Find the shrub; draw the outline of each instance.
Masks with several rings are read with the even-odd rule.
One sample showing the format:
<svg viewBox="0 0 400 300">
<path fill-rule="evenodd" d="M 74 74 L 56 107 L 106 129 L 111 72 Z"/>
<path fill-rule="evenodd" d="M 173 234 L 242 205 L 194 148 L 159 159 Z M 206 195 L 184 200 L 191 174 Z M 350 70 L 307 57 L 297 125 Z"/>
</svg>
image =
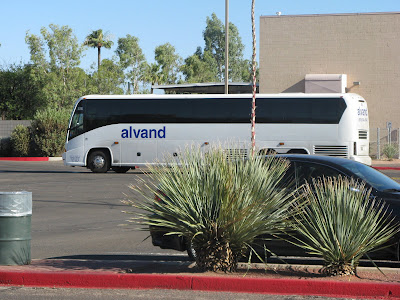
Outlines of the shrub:
<svg viewBox="0 0 400 300">
<path fill-rule="evenodd" d="M 172 158 L 168 159 L 167 166 L 161 167 L 149 165 L 149 172 L 147 176 L 151 183 L 144 182 L 142 186 L 131 186 L 134 190 L 139 191 L 145 198 L 144 204 L 134 200 L 123 201 L 127 204 L 145 211 L 144 215 L 132 212 L 135 216 L 131 221 L 144 225 L 143 229 L 148 230 L 150 225 L 170 234 L 176 234 L 190 241 L 196 253 L 196 264 L 202 270 L 208 270 L 229 272 L 236 270 L 238 259 L 251 249 L 251 244 L 262 235 L 277 233 L 283 229 L 289 212 L 288 208 L 292 201 L 285 189 L 277 188 L 288 166 L 286 161 L 273 157 L 266 160 L 262 157 L 254 158 L 248 160 L 228 161 L 225 151 L 218 148 L 204 154 L 201 150 L 187 149 L 179 156 L 177 161 Z M 153 201 L 154 194 L 158 195 L 163 201 Z"/>
<path fill-rule="evenodd" d="M 393 159 L 397 154 L 397 147 L 393 144 L 386 144 L 383 149 L 383 153 L 387 158 L 388 160 L 392 161 Z"/>
<path fill-rule="evenodd" d="M 301 234 L 297 244 L 311 254 L 322 257 L 325 263 L 323 272 L 329 275 L 346 275 L 355 274 L 359 259 L 368 252 L 375 250 L 380 246 L 390 240 L 398 231 L 399 227 L 387 213 L 385 204 L 375 199 L 370 198 L 370 190 L 366 189 L 365 184 L 361 184 L 349 179 L 338 177 L 340 178 L 325 178 L 313 181 L 313 184 L 306 184 L 303 189 L 304 195 L 307 201 L 299 214 L 295 216 L 293 226 Z"/>
<path fill-rule="evenodd" d="M 12 132 L 10 137 L 12 148 L 12 155 L 15 156 L 28 156 L 30 152 L 30 147 L 31 139 L 29 129 L 28 127 L 21 125 L 17 125 Z"/>
<path fill-rule="evenodd" d="M 11 139 L 10 137 L 6 137 L 4 138 L 0 138 L 0 155 L 3 156 L 11 156 L 12 148 L 11 143 Z"/>
<path fill-rule="evenodd" d="M 35 115 L 31 127 L 33 140 L 37 148 L 36 150 L 39 155 L 50 156 L 60 156 L 64 149 L 66 132 L 67 132 L 68 122 L 70 114 L 70 110 L 63 109 L 47 108 L 44 110 L 38 111 Z"/>
</svg>

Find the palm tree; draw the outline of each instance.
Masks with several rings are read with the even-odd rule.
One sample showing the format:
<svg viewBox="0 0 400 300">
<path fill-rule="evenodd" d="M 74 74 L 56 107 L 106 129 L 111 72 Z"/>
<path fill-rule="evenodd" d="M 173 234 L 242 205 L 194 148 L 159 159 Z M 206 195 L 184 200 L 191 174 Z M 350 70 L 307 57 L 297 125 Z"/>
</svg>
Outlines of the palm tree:
<svg viewBox="0 0 400 300">
<path fill-rule="evenodd" d="M 106 34 L 105 36 L 102 29 L 99 29 L 94 31 L 86 37 L 85 42 L 84 40 L 84 45 L 90 47 L 99 49 L 98 50 L 98 68 L 100 67 L 101 57 L 101 48 L 104 47 L 108 49 L 110 49 L 113 44 L 111 40 L 111 36 Z"/>
</svg>

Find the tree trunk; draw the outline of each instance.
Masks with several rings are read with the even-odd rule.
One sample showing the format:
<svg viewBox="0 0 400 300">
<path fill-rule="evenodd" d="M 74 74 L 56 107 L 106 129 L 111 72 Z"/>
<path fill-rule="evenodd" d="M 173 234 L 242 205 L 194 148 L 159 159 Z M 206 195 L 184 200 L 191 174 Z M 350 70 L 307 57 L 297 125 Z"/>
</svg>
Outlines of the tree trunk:
<svg viewBox="0 0 400 300">
<path fill-rule="evenodd" d="M 98 47 L 98 71 L 100 67 L 101 57 L 101 47 Z"/>
<path fill-rule="evenodd" d="M 229 243 L 214 239 L 209 241 L 205 247 L 195 248 L 196 256 L 196 264 L 199 269 L 203 271 L 214 271 L 233 272 L 237 271 L 238 259 L 238 255 L 232 251 Z"/>
</svg>

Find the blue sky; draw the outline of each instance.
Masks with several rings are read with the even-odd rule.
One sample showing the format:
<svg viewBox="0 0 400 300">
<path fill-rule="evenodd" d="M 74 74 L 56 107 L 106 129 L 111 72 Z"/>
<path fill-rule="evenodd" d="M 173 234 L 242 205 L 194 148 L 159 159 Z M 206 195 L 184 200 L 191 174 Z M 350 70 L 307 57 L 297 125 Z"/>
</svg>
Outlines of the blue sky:
<svg viewBox="0 0 400 300">
<path fill-rule="evenodd" d="M 40 35 L 40 27 L 46 27 L 50 24 L 67 25 L 72 28 L 79 41 L 83 42 L 86 36 L 92 31 L 100 28 L 114 36 L 114 48 L 102 51 L 102 58 L 111 58 L 114 54 L 118 38 L 129 34 L 139 38 L 139 43 L 148 61 L 154 61 L 154 48 L 169 41 L 175 47 L 177 52 L 181 57 L 185 58 L 193 54 L 198 46 L 204 47 L 202 33 L 205 28 L 206 17 L 215 12 L 220 20 L 225 21 L 225 0 L 130 0 L 98 1 L 86 0 L 51 1 L 45 0 L 0 0 L 1 5 L 0 30 L 0 65 L 29 61 L 29 50 L 25 42 L 25 35 L 28 30 L 33 34 Z M 351 13 L 400 11 L 400 0 L 394 0 L 307 0 L 282 0 L 276 1 L 256 0 L 256 7 L 255 11 L 257 26 L 257 41 L 259 30 L 258 26 L 260 15 L 273 15 L 280 10 L 283 15 L 306 14 Z M 245 46 L 245 57 L 250 59 L 252 46 L 251 31 L 251 18 L 250 14 L 251 0 L 229 0 L 229 20 L 238 27 L 240 35 Z M 88 48 L 80 66 L 87 70 L 96 60 L 97 50 Z"/>
</svg>

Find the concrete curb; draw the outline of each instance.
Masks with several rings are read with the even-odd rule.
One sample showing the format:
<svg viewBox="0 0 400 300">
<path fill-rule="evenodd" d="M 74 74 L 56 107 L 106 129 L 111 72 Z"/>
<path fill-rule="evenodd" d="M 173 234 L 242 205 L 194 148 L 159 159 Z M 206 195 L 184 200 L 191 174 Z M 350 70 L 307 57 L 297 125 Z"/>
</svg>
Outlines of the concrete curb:
<svg viewBox="0 0 400 300">
<path fill-rule="evenodd" d="M 61 161 L 62 159 L 62 157 L 0 157 L 0 161 Z"/>
<path fill-rule="evenodd" d="M 133 274 L 106 272 L 99 273 L 91 272 L 28 272 L 0 271 L 0 285 L 15 286 L 40 287 L 120 289 L 167 289 L 234 292 L 243 293 L 253 293 L 287 295 L 298 295 L 344 297 L 383 298 L 400 299 L 400 284 L 390 283 L 376 283 L 317 280 L 287 279 L 273 279 L 213 276 L 168 275 L 154 274 Z"/>
</svg>

